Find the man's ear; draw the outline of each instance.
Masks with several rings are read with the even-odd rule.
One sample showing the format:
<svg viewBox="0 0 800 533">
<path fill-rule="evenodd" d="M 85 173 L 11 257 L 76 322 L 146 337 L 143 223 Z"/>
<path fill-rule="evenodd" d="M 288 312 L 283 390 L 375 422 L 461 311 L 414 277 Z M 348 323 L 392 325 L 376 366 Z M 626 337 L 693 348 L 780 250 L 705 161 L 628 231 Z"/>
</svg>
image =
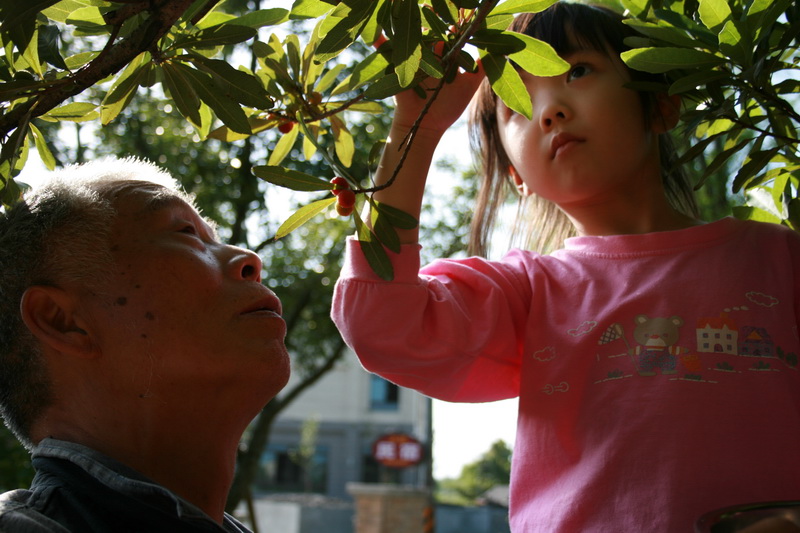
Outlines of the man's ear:
<svg viewBox="0 0 800 533">
<path fill-rule="evenodd" d="M 62 289 L 56 287 L 36 285 L 28 288 L 23 295 L 20 308 L 23 321 L 32 334 L 45 346 L 60 352 L 84 358 L 95 356 L 95 346 L 91 337 L 84 328 L 83 320 L 76 311 L 77 306 L 75 297 Z"/>
<path fill-rule="evenodd" d="M 660 93 L 656 95 L 656 104 L 653 118 L 653 129 L 655 133 L 659 134 L 668 132 L 678 124 L 681 112 L 681 99 L 679 95 L 670 95 L 666 93 Z"/>
</svg>

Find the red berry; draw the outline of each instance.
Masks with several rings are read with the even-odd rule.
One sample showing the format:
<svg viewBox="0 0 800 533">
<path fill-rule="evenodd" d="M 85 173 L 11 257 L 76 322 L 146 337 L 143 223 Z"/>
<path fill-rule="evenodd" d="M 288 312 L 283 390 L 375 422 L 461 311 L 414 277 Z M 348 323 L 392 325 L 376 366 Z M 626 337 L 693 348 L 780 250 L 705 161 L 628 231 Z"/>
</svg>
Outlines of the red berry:
<svg viewBox="0 0 800 533">
<path fill-rule="evenodd" d="M 344 208 L 352 208 L 355 204 L 355 194 L 351 189 L 345 189 L 341 190 L 337 196 L 337 205 L 341 206 Z"/>
<path fill-rule="evenodd" d="M 338 176 L 330 180 L 333 185 L 332 193 L 338 196 L 341 191 L 351 188 L 349 184 L 344 177 Z"/>
<path fill-rule="evenodd" d="M 290 132 L 293 128 L 295 124 L 293 121 L 284 121 L 286 122 L 282 122 L 278 125 L 278 129 L 281 133 L 285 134 Z"/>
<path fill-rule="evenodd" d="M 346 207 L 341 205 L 337 203 L 336 208 L 337 213 L 341 216 L 349 216 L 353 213 L 354 207 Z"/>
</svg>

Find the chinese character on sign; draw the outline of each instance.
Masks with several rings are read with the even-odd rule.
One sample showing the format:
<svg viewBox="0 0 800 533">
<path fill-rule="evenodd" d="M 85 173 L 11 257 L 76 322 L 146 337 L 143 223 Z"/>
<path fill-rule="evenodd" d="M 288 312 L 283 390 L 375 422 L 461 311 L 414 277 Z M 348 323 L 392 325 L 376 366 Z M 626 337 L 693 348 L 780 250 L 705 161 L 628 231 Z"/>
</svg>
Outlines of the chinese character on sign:
<svg viewBox="0 0 800 533">
<path fill-rule="evenodd" d="M 378 442 L 375 447 L 375 458 L 380 462 L 386 460 L 392 461 L 397 459 L 397 447 L 395 443 L 386 441 Z"/>
<path fill-rule="evenodd" d="M 422 461 L 423 457 L 423 448 L 421 443 L 414 438 L 408 435 L 397 433 L 385 435 L 376 440 L 373 445 L 373 455 L 376 461 L 387 467 L 398 468 L 402 468 L 415 465 Z"/>
</svg>

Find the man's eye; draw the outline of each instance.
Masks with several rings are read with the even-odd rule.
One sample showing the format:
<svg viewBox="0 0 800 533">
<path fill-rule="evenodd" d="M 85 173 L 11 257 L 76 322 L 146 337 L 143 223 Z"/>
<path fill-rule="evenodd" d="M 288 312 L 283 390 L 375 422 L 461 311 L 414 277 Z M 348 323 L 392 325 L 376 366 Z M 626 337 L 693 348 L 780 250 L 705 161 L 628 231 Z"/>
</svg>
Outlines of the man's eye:
<svg viewBox="0 0 800 533">
<path fill-rule="evenodd" d="M 571 81 L 575 79 L 578 79 L 585 76 L 591 72 L 591 68 L 585 65 L 574 65 L 568 74 L 568 80 Z"/>
<path fill-rule="evenodd" d="M 185 233 L 193 235 L 194 235 L 198 234 L 196 228 L 192 225 L 187 225 L 183 227 L 180 230 L 181 233 Z"/>
</svg>

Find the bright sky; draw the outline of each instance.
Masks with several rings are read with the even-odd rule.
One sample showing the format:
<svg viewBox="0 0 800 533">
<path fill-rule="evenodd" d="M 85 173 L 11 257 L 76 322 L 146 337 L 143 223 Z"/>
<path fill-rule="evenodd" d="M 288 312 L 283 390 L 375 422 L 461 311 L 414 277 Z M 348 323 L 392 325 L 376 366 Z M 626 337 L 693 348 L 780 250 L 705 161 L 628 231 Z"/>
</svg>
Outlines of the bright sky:
<svg viewBox="0 0 800 533">
<path fill-rule="evenodd" d="M 475 404 L 456 404 L 435 400 L 433 410 L 433 438 L 434 476 L 437 479 L 458 477 L 464 465 L 473 462 L 490 449 L 491 445 L 498 440 L 503 440 L 512 449 L 515 438 L 518 401 L 514 400 Z M 435 154 L 434 159 L 455 158 L 459 165 L 468 165 L 470 160 L 465 154 L 469 146 L 466 128 L 462 120 L 445 134 Z M 428 179 L 428 188 L 445 197 L 451 184 L 448 173 L 439 173 L 434 162 L 432 176 Z"/>
</svg>

